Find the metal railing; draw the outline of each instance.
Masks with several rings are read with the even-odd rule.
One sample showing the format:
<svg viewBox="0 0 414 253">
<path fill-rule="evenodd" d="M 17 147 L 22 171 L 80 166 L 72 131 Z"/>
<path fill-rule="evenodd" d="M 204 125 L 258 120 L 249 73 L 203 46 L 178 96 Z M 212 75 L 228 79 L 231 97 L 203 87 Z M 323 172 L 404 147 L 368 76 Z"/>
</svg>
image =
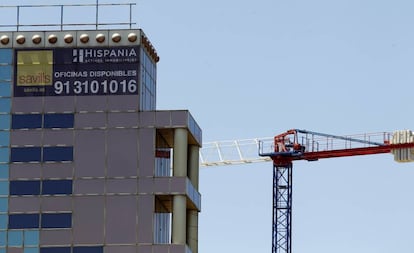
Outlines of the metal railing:
<svg viewBox="0 0 414 253">
<path fill-rule="evenodd" d="M 0 16 L 2 16 L 2 20 L 0 20 L 0 29 L 15 31 L 29 30 L 33 29 L 33 27 L 58 30 L 67 30 L 67 28 L 91 28 L 98 29 L 104 26 L 109 27 L 119 26 L 123 28 L 127 28 L 131 29 L 137 23 L 133 21 L 133 8 L 137 3 L 116 3 L 112 4 L 108 3 L 99 4 L 99 0 L 96 0 L 96 4 L 69 4 L 31 5 L 0 5 Z M 124 12 L 128 12 L 128 14 L 122 13 L 118 16 L 125 20 L 119 21 L 102 21 L 103 8 L 117 8 L 118 11 Z M 23 12 L 30 13 L 38 13 L 41 15 L 30 15 L 30 22 L 24 21 L 23 17 L 27 18 Z M 50 22 L 40 21 L 48 16 L 56 16 L 57 20 Z M 80 22 L 66 22 L 66 18 L 70 17 L 73 17 Z M 94 21 L 89 21 L 81 22 L 89 17 L 94 16 Z M 81 16 L 80 14 L 82 10 L 87 12 L 88 15 Z M 93 9 L 95 13 L 90 13 L 91 9 Z M 69 11 L 71 8 L 76 10 Z M 108 15 L 105 17 L 114 16 L 112 15 Z"/>
</svg>

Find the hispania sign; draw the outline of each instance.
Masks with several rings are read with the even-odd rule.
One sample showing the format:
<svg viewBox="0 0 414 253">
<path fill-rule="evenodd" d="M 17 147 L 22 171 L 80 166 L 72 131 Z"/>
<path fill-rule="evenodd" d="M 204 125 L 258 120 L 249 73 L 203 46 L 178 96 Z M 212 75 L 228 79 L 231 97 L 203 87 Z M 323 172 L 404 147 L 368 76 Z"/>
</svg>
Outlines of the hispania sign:
<svg viewBox="0 0 414 253">
<path fill-rule="evenodd" d="M 60 48 L 40 50 L 15 50 L 15 76 L 14 97 L 33 96 L 76 96 L 99 95 L 123 95 L 138 94 L 139 67 L 139 47 L 121 47 L 117 48 Z"/>
</svg>

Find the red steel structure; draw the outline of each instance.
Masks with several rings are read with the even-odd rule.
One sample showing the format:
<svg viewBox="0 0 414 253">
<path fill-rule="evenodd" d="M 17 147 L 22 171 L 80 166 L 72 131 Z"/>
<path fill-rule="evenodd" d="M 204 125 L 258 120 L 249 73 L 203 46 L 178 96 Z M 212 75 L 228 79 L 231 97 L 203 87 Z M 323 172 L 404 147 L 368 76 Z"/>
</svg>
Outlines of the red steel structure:
<svg viewBox="0 0 414 253">
<path fill-rule="evenodd" d="M 269 145 L 263 142 L 259 142 L 259 155 L 270 157 L 273 162 L 273 212 L 272 235 L 272 253 L 291 253 L 292 247 L 292 162 L 298 160 L 316 161 L 320 159 L 329 158 L 366 155 L 389 153 L 394 153 L 395 160 L 404 162 L 414 160 L 414 136 L 411 131 L 401 131 L 393 134 L 389 133 L 379 133 L 348 136 L 341 136 L 296 129 L 292 129 L 285 132 L 274 137 L 273 143 Z M 264 148 L 269 148 L 267 152 Z"/>
</svg>

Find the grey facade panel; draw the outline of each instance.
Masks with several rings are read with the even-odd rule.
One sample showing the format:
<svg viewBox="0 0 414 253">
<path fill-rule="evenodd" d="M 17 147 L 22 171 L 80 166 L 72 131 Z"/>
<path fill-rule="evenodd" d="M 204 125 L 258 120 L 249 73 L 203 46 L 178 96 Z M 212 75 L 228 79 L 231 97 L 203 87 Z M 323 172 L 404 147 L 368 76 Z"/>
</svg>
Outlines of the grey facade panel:
<svg viewBox="0 0 414 253">
<path fill-rule="evenodd" d="M 138 116 L 139 114 L 135 112 L 131 112 L 127 113 L 120 112 L 118 113 L 108 113 L 108 128 L 122 127 L 125 128 L 138 127 Z"/>
<path fill-rule="evenodd" d="M 106 196 L 106 216 L 105 239 L 106 243 L 113 244 L 136 244 L 137 205 L 137 201 L 136 196 Z"/>
<path fill-rule="evenodd" d="M 75 164 L 75 177 L 105 177 L 105 166 L 106 166 L 104 157 L 106 153 L 105 132 L 104 130 L 78 130 L 75 134 L 74 158 Z"/>
<path fill-rule="evenodd" d="M 72 210 L 72 197 L 70 196 L 44 196 L 42 197 L 41 208 L 42 212 L 71 212 Z"/>
<path fill-rule="evenodd" d="M 80 96 L 76 97 L 76 112 L 91 112 L 106 111 L 107 109 L 107 100 L 106 96 Z"/>
<path fill-rule="evenodd" d="M 80 197 L 76 196 L 74 199 L 74 213 L 77 214 L 73 216 L 73 223 L 72 227 L 73 231 L 73 242 L 76 244 L 103 244 L 104 240 L 104 227 L 105 221 L 104 217 L 105 211 L 105 196 L 94 196 Z"/>
<path fill-rule="evenodd" d="M 156 121 L 155 126 L 161 128 L 170 128 L 172 124 L 171 119 L 171 111 L 158 111 L 160 112 L 156 112 Z"/>
<path fill-rule="evenodd" d="M 78 195 L 83 194 L 104 194 L 105 192 L 105 179 L 77 179 L 72 183 L 74 184 L 73 189 L 74 194 Z"/>
<path fill-rule="evenodd" d="M 172 126 L 175 127 L 188 126 L 188 111 L 173 111 L 171 112 Z"/>
<path fill-rule="evenodd" d="M 38 113 L 43 112 L 43 97 L 14 97 L 12 103 L 12 113 L 27 113 L 36 112 Z"/>
<path fill-rule="evenodd" d="M 72 229 L 62 229 L 56 230 L 58 229 L 54 229 L 52 230 L 40 230 L 40 246 L 68 246 L 72 244 Z"/>
<path fill-rule="evenodd" d="M 109 194 L 137 194 L 138 183 L 138 179 L 134 178 L 130 179 L 107 179 L 106 182 L 106 193 Z"/>
<path fill-rule="evenodd" d="M 10 144 L 13 146 L 22 146 L 27 145 L 40 146 L 42 142 L 42 131 L 40 130 L 14 130 L 10 132 Z"/>
<path fill-rule="evenodd" d="M 73 178 L 74 164 L 71 162 L 65 163 L 55 162 L 53 163 L 44 163 L 42 167 L 42 178 L 45 179 L 55 178 L 62 179 Z"/>
<path fill-rule="evenodd" d="M 138 243 L 142 243 L 153 244 L 153 216 L 155 208 L 155 204 L 154 195 L 139 195 L 138 198 L 138 237 L 137 239 Z"/>
<path fill-rule="evenodd" d="M 155 159 L 154 149 L 155 145 L 155 129 L 149 128 L 139 129 L 139 177 L 154 177 Z"/>
<path fill-rule="evenodd" d="M 106 127 L 107 116 L 106 113 L 80 113 L 75 114 L 75 128 L 102 128 Z"/>
<path fill-rule="evenodd" d="M 137 252 L 137 248 L 134 246 L 105 246 L 105 253 L 140 253 L 142 252 L 140 251 Z"/>
<path fill-rule="evenodd" d="M 146 177 L 148 178 L 142 177 L 138 179 L 138 193 L 141 194 L 153 194 L 154 190 L 154 178 Z"/>
<path fill-rule="evenodd" d="M 57 145 L 73 146 L 74 142 L 74 132 L 73 130 L 59 129 L 54 130 L 50 129 L 45 129 L 43 133 L 43 145 L 48 146 L 59 146 Z"/>
<path fill-rule="evenodd" d="M 26 197 L 10 197 L 9 200 L 9 212 L 12 213 L 22 213 L 31 212 L 35 213 L 40 211 L 40 198 L 37 196 L 28 196 Z"/>
<path fill-rule="evenodd" d="M 122 96 L 108 96 L 108 107 L 110 111 L 138 111 L 139 107 L 139 96 L 137 95 L 126 95 Z"/>
<path fill-rule="evenodd" d="M 142 127 L 146 127 L 155 126 L 155 112 L 153 111 L 144 111 L 139 113 L 140 121 L 140 126 Z"/>
<path fill-rule="evenodd" d="M 53 112 L 57 113 L 70 112 L 74 112 L 75 110 L 75 98 L 74 96 L 56 97 L 48 96 L 44 98 L 44 112 L 47 113 L 53 113 Z"/>
<path fill-rule="evenodd" d="M 35 163 L 20 163 L 15 164 L 10 164 L 10 171 L 9 178 L 10 180 L 23 179 L 40 179 L 41 177 L 41 164 L 39 163 L 35 164 Z"/>
<path fill-rule="evenodd" d="M 107 132 L 108 137 L 107 144 L 108 153 L 107 162 L 108 166 L 107 171 L 107 177 L 126 177 L 137 176 L 138 172 L 138 163 L 137 159 L 138 149 L 138 130 L 134 129 L 109 129 Z"/>
</svg>

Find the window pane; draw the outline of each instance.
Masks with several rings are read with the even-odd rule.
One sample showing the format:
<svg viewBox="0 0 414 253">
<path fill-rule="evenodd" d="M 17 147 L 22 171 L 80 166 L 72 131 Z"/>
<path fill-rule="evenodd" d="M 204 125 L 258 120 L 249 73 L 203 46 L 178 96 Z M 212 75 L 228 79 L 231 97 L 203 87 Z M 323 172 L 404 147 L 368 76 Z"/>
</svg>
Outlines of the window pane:
<svg viewBox="0 0 414 253">
<path fill-rule="evenodd" d="M 0 115 L 0 129 L 10 129 L 10 115 Z"/>
<path fill-rule="evenodd" d="M 11 181 L 10 184 L 10 195 L 39 195 L 40 193 L 40 181 L 36 181 L 32 180 L 34 181 Z"/>
<path fill-rule="evenodd" d="M 5 113 L 10 113 L 11 107 L 11 99 L 9 98 L 0 98 L 0 112 Z"/>
<path fill-rule="evenodd" d="M 39 147 L 17 147 L 15 148 L 11 148 L 11 162 L 36 162 L 34 161 L 40 162 L 41 160 L 41 148 Z"/>
<path fill-rule="evenodd" d="M 73 128 L 74 126 L 74 114 L 45 114 L 44 117 L 44 127 L 47 128 Z"/>
<path fill-rule="evenodd" d="M 49 195 L 58 194 L 72 194 L 72 180 L 44 180 L 42 183 L 42 194 L 51 194 Z"/>
<path fill-rule="evenodd" d="M 9 148 L 0 148 L 0 162 L 4 163 L 8 163 L 9 161 L 9 150 L 10 152 Z"/>
<path fill-rule="evenodd" d="M 103 247 L 101 246 L 93 246 L 87 247 L 89 246 L 86 246 L 82 247 L 74 247 L 73 249 L 73 253 L 103 253 Z"/>
<path fill-rule="evenodd" d="M 70 228 L 72 224 L 72 215 L 69 213 L 60 213 L 58 214 L 42 214 L 41 219 L 41 224 L 42 228 Z"/>
<path fill-rule="evenodd" d="M 0 96 L 3 97 L 11 97 L 11 82 L 0 82 Z"/>
<path fill-rule="evenodd" d="M 23 231 L 9 231 L 8 234 L 8 246 L 22 246 L 23 244 Z"/>
<path fill-rule="evenodd" d="M 0 68 L 0 80 L 11 80 L 12 74 L 12 66 L 10 65 L 1 65 Z"/>
<path fill-rule="evenodd" d="M 0 214 L 0 230 L 4 230 L 7 229 L 7 224 L 8 216 L 5 214 Z"/>
<path fill-rule="evenodd" d="M 12 129 L 26 129 L 41 128 L 42 126 L 42 115 L 40 114 L 25 114 L 21 115 L 12 115 Z"/>
<path fill-rule="evenodd" d="M 39 244 L 39 231 L 33 231 L 28 230 L 24 231 L 24 245 L 27 246 L 38 246 Z"/>
<path fill-rule="evenodd" d="M 46 247 L 48 248 L 44 247 L 46 248 L 40 248 L 40 253 L 71 253 L 71 248 L 69 247 Z"/>
<path fill-rule="evenodd" d="M 0 247 L 5 247 L 7 244 L 7 239 L 6 241 L 7 236 L 6 231 L 1 231 L 0 234 Z"/>
<path fill-rule="evenodd" d="M 6 213 L 8 210 L 8 198 L 6 197 L 1 197 L 0 200 L 0 212 L 2 213 Z"/>
<path fill-rule="evenodd" d="M 12 63 L 12 59 L 13 51 L 12 49 L 0 49 L 0 63 L 6 64 L 10 64 Z"/>
<path fill-rule="evenodd" d="M 73 161 L 73 147 L 44 147 L 43 156 L 43 161 Z"/>
<path fill-rule="evenodd" d="M 9 182 L 7 181 L 0 181 L 0 195 L 9 195 Z"/>
<path fill-rule="evenodd" d="M 39 249 L 37 247 L 27 248 L 25 246 L 23 253 L 39 253 Z"/>
<path fill-rule="evenodd" d="M 8 179 L 9 177 L 9 169 L 8 165 L 3 164 L 1 165 L 0 166 L 0 180 Z"/>
<path fill-rule="evenodd" d="M 10 140 L 10 132 L 6 131 L 0 131 L 0 146 L 9 146 Z"/>
<path fill-rule="evenodd" d="M 39 214 L 10 214 L 9 217 L 9 226 L 8 224 L 9 229 L 18 229 L 35 228 L 39 228 Z"/>
</svg>

